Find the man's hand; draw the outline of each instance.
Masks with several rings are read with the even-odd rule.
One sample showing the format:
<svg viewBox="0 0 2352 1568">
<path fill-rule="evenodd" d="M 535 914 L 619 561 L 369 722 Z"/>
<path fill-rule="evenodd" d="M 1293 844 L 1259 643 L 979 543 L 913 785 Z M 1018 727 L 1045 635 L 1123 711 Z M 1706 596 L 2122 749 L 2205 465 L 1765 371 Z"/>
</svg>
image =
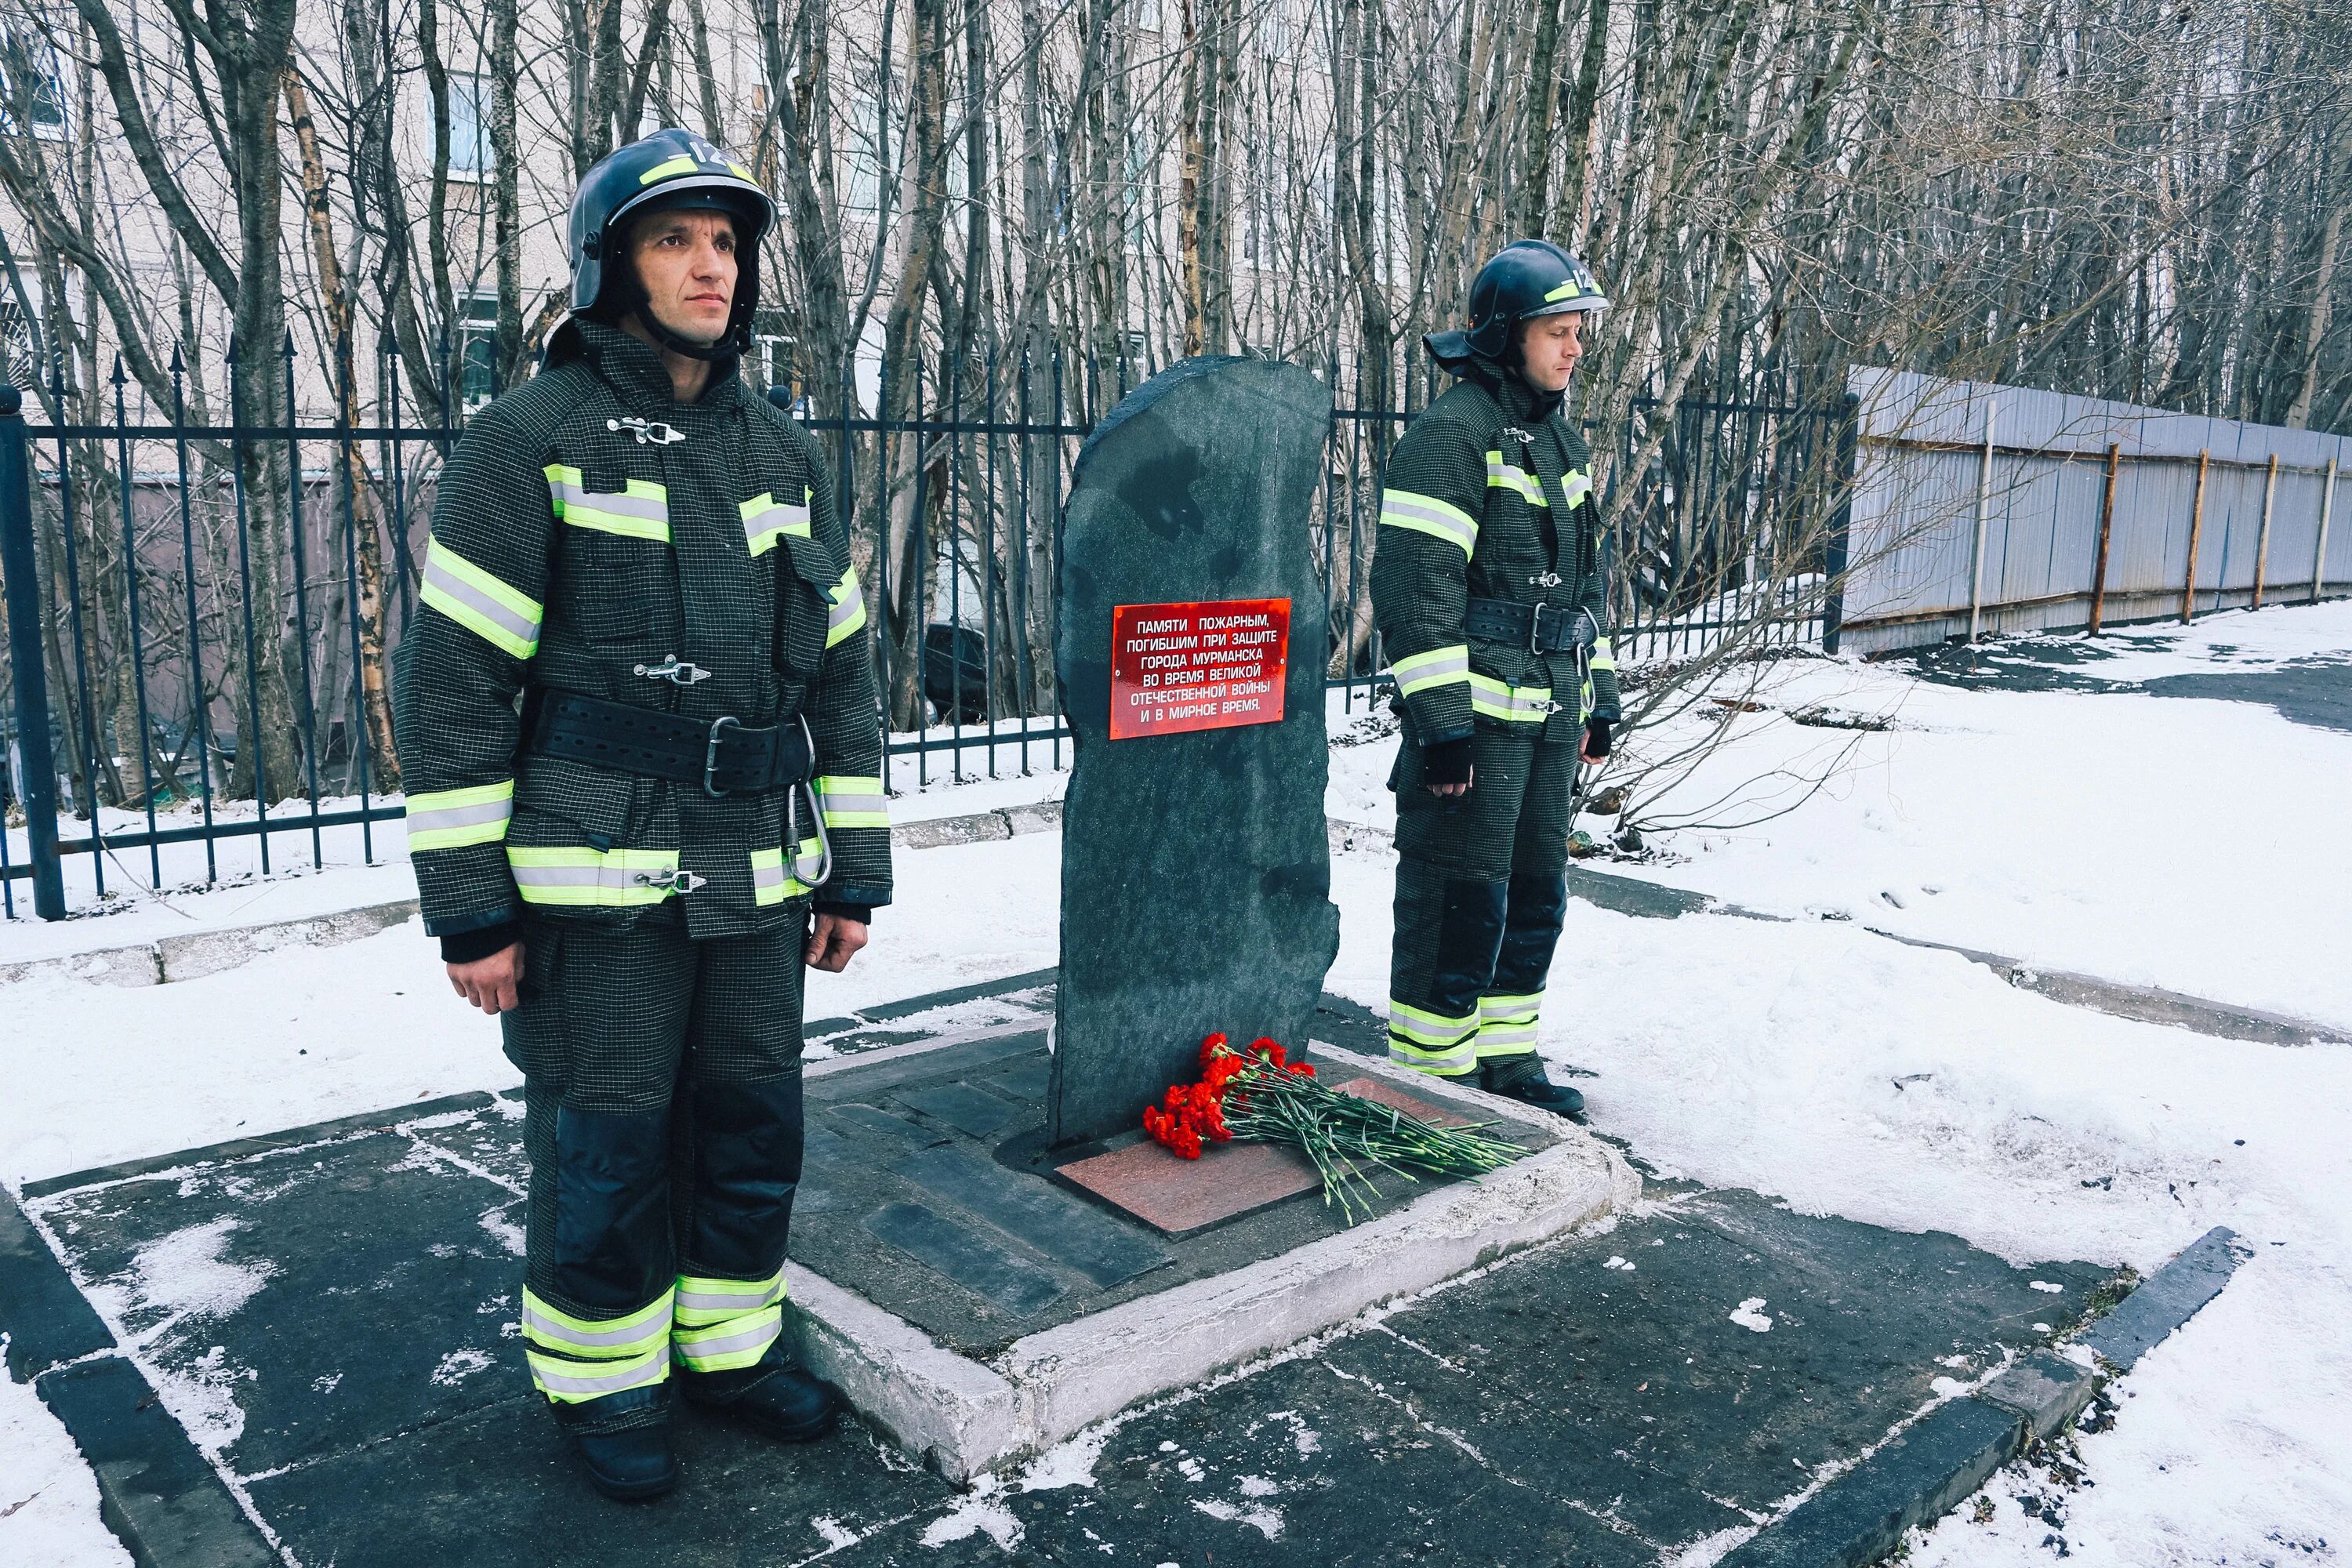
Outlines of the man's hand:
<svg viewBox="0 0 2352 1568">
<path fill-rule="evenodd" d="M 468 963 L 445 964 L 455 992 L 469 1003 L 491 1016 L 514 1009 L 519 1005 L 520 987 L 524 967 L 524 946 L 519 941 L 495 954 Z"/>
<path fill-rule="evenodd" d="M 836 973 L 845 970 L 856 953 L 867 943 L 868 925 L 828 911 L 815 914 L 813 931 L 804 956 L 810 967 Z"/>
<path fill-rule="evenodd" d="M 1444 784 L 1432 784 L 1425 786 L 1433 795 L 1444 797 L 1456 797 L 1465 795 L 1471 788 L 1475 774 L 1475 765 L 1472 770 L 1472 778 L 1466 778 L 1460 783 Z"/>
</svg>

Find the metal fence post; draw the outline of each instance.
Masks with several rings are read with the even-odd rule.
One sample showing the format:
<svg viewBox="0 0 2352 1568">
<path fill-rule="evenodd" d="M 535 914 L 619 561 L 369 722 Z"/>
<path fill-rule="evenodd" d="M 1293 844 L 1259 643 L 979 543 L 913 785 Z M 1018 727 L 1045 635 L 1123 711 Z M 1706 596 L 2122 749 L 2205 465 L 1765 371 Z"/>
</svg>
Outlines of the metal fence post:
<svg viewBox="0 0 2352 1568">
<path fill-rule="evenodd" d="M 2210 448 L 2200 449 L 2192 509 L 2191 525 L 2179 622 L 2185 626 L 2190 624 L 2193 618 L 2198 562 L 2210 463 Z"/>
<path fill-rule="evenodd" d="M 1978 487 L 1971 563 L 1971 584 L 1969 641 L 1972 644 L 1979 639 L 1981 629 L 1983 559 L 1988 528 L 1991 469 L 1993 461 L 1996 404 L 1989 398 L 1984 411 L 1982 449 Z"/>
<path fill-rule="evenodd" d="M 1842 397 L 1836 462 L 1839 485 L 1823 555 L 1826 590 L 1823 610 L 1822 644 L 1824 654 L 1834 655 L 1839 651 L 1843 625 L 1845 579 L 1849 564 L 1853 493 L 1858 481 L 1860 398 L 1851 392 Z"/>
<path fill-rule="evenodd" d="M 2315 546 L 2310 602 L 2315 604 L 2323 597 L 2327 542 L 2338 475 L 2338 458 L 2331 458 L 2326 469 L 2320 520 Z"/>
<path fill-rule="evenodd" d="M 0 574 L 5 575 L 17 734 L 37 914 L 45 921 L 63 920 L 67 914 L 57 833 L 57 783 L 45 674 L 38 571 L 35 544 L 30 489 L 31 470 L 27 434 L 21 413 L 22 394 L 13 385 L 0 384 Z"/>
</svg>

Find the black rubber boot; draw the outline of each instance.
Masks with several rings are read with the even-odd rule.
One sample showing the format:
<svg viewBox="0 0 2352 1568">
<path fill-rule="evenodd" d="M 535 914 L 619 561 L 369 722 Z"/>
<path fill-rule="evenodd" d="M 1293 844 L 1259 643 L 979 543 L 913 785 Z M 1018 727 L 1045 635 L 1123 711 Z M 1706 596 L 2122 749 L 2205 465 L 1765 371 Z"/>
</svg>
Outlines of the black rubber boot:
<svg viewBox="0 0 2352 1568">
<path fill-rule="evenodd" d="M 1482 1061 L 1478 1072 L 1478 1088 L 1517 1100 L 1550 1113 L 1565 1116 L 1579 1116 L 1585 1108 L 1584 1097 L 1573 1087 L 1553 1084 L 1546 1077 L 1540 1057 L 1532 1051 Z"/>
<path fill-rule="evenodd" d="M 797 1365 L 779 1342 L 758 1365 L 736 1371 L 711 1373 L 677 1372 L 677 1376 L 688 1401 L 700 1408 L 734 1416 L 784 1442 L 806 1442 L 830 1431 L 837 1416 L 837 1402 L 824 1385 Z"/>
<path fill-rule="evenodd" d="M 608 1498 L 623 1501 L 645 1500 L 667 1493 L 676 1486 L 678 1477 L 671 1444 L 670 1408 L 666 1386 L 657 1384 L 576 1403 L 551 1402 L 551 1409 L 596 1489 Z"/>
</svg>

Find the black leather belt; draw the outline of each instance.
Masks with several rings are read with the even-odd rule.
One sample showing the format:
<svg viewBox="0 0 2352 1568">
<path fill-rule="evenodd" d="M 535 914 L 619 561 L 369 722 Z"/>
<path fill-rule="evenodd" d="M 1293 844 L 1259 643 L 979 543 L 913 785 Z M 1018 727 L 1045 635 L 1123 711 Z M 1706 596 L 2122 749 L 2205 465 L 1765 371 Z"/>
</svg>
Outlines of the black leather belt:
<svg viewBox="0 0 2352 1568">
<path fill-rule="evenodd" d="M 762 728 L 745 725 L 732 716 L 702 721 L 564 691 L 546 689 L 534 692 L 525 711 L 525 748 L 533 753 L 564 758 L 618 772 L 700 785 L 711 796 L 769 793 L 807 782 L 813 774 L 813 742 L 805 723 Z"/>
<path fill-rule="evenodd" d="M 1503 600 L 1472 597 L 1466 602 L 1465 634 L 1474 640 L 1523 647 L 1536 653 L 1563 652 L 1593 643 L 1596 632 L 1590 617 L 1579 606 L 1531 605 Z"/>
</svg>

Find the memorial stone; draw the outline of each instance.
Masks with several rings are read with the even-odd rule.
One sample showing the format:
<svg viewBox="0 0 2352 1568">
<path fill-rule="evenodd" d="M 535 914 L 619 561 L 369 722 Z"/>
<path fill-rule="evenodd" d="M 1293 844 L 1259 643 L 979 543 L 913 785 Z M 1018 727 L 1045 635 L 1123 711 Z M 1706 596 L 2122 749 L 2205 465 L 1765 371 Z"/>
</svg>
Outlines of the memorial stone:
<svg viewBox="0 0 2352 1568">
<path fill-rule="evenodd" d="M 1332 420 L 1329 391 L 1297 366 L 1251 358 L 1187 360 L 1145 383 L 1108 416 L 1081 449 L 1066 512 L 1057 666 L 1076 754 L 1065 805 L 1061 952 L 1049 1131 L 1057 1145 L 1101 1139 L 1132 1129 L 1169 1084 L 1197 1079 L 1200 1038 L 1223 1030 L 1238 1043 L 1267 1035 L 1299 1051 L 1339 940 L 1323 805 L 1328 769 L 1323 685 L 1328 643 L 1324 591 L 1310 550 L 1310 516 Z"/>
</svg>

